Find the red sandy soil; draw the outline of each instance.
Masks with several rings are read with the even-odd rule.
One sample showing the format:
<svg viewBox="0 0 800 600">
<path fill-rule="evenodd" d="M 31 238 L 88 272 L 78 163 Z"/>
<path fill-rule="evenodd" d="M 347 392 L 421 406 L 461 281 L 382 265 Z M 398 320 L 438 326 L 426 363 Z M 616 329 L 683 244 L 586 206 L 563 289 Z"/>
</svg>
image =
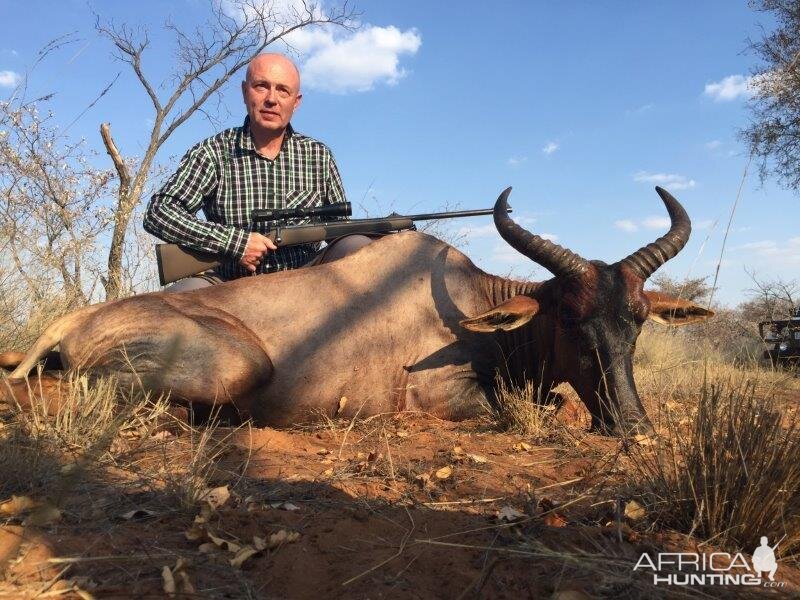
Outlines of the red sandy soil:
<svg viewBox="0 0 800 600">
<path fill-rule="evenodd" d="M 96 598 L 164 598 L 164 567 L 171 567 L 179 591 L 189 581 L 194 591 L 176 597 L 223 598 L 556 598 L 560 599 L 686 597 L 680 590 L 653 586 L 647 575 L 631 571 L 642 551 L 691 550 L 697 542 L 682 535 L 647 531 L 646 519 L 634 523 L 622 516 L 625 460 L 620 440 L 587 434 L 576 426 L 535 444 L 519 435 L 499 432 L 487 419 L 453 424 L 424 415 L 403 414 L 303 430 L 246 429 L 216 430 L 215 437 L 230 436 L 226 452 L 219 458 L 211 484 L 229 486 L 230 499 L 196 523 L 201 507 L 181 508 L 165 489 L 132 484 L 122 471 L 79 482 L 63 505 L 62 520 L 40 529 L 5 526 L 0 532 L 0 562 L 6 565 L 5 582 L 0 583 L 0 597 L 18 597 L 43 589 L 52 597 L 82 597 L 65 582 L 48 587 L 39 582 L 67 579 Z M 211 543 L 207 533 L 240 544 L 252 544 L 253 535 L 264 538 L 281 531 L 300 534 L 298 539 L 255 554 L 238 569 L 229 563 L 234 554 Z M 140 460 L 155 460 L 161 452 L 175 452 L 176 459 L 190 442 L 186 433 L 159 434 L 161 442 Z M 799 594 L 800 572 L 783 562 L 777 574 L 786 595 Z M 729 588 L 705 588 L 706 597 L 730 597 L 754 591 Z M 519 512 L 517 523 L 506 523 L 497 516 L 509 507 Z M 51 556 L 79 558 L 71 563 L 47 561 Z M 121 516 L 133 509 L 142 511 L 132 519 Z M 584 418 L 577 409 L 568 419 Z"/>
</svg>

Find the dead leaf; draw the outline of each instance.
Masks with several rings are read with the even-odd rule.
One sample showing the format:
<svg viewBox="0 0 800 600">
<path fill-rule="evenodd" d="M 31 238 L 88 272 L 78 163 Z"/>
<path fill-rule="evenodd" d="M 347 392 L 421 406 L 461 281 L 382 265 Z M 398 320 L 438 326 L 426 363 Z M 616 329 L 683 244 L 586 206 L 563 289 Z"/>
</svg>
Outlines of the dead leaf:
<svg viewBox="0 0 800 600">
<path fill-rule="evenodd" d="M 342 396 L 338 402 L 338 406 L 336 412 L 334 416 L 339 416 L 342 412 L 344 409 L 346 405 L 348 400 L 346 396 Z"/>
<path fill-rule="evenodd" d="M 194 594 L 196 591 L 191 582 L 188 575 L 184 570 L 180 570 L 177 574 L 179 578 L 180 585 L 179 586 L 182 592 L 186 594 Z"/>
<path fill-rule="evenodd" d="M 401 438 L 407 438 L 409 435 L 408 431 L 404 430 L 398 430 L 396 433 L 397 436 Z"/>
<path fill-rule="evenodd" d="M 271 534 L 267 542 L 267 549 L 271 549 L 277 547 L 282 544 L 296 542 L 300 537 L 300 533 L 296 532 L 292 532 L 285 530 L 281 530 L 276 533 Z"/>
<path fill-rule="evenodd" d="M 208 489 L 200 495 L 199 500 L 207 503 L 212 509 L 216 510 L 223 506 L 227 502 L 230 497 L 230 493 L 227 485 Z"/>
<path fill-rule="evenodd" d="M 175 566 L 171 570 L 167 565 L 162 568 L 163 591 L 170 596 L 174 596 L 179 593 L 193 594 L 196 591 L 191 582 L 186 571 L 188 564 L 183 558 L 178 558 Z"/>
<path fill-rule="evenodd" d="M 527 517 L 526 514 L 510 506 L 504 506 L 498 511 L 497 518 L 501 521 L 514 522 Z"/>
<path fill-rule="evenodd" d="M 216 550 L 217 546 L 214 544 L 210 542 L 206 542 L 198 546 L 198 551 L 202 553 L 210 553 Z"/>
<path fill-rule="evenodd" d="M 236 553 L 234 557 L 229 561 L 231 566 L 235 568 L 241 568 L 242 564 L 251 557 L 260 551 L 251 546 L 247 545 L 239 549 Z"/>
<path fill-rule="evenodd" d="M 467 456 L 470 460 L 476 464 L 484 464 L 489 460 L 482 456 L 473 454 L 468 454 Z"/>
<path fill-rule="evenodd" d="M 299 511 L 300 507 L 292 503 L 287 501 L 280 504 L 279 507 L 280 509 L 293 512 L 294 511 Z"/>
<path fill-rule="evenodd" d="M 167 565 L 162 568 L 163 591 L 167 594 L 171 596 L 175 596 L 177 589 L 173 575 L 171 569 Z"/>
<path fill-rule="evenodd" d="M 449 478 L 452 474 L 452 468 L 448 465 L 437 470 L 435 473 L 436 478 L 443 480 Z"/>
<path fill-rule="evenodd" d="M 331 453 L 331 451 L 326 448 L 319 448 L 318 450 L 317 448 L 316 454 L 320 455 L 324 455 L 323 456 Z"/>
<path fill-rule="evenodd" d="M 44 526 L 59 521 L 62 516 L 61 510 L 52 504 L 47 503 L 38 507 L 24 520 L 23 525 L 30 526 Z"/>
<path fill-rule="evenodd" d="M 466 454 L 461 446 L 454 446 L 451 451 L 451 454 L 455 460 L 459 460 L 463 459 L 466 455 Z"/>
<path fill-rule="evenodd" d="M 210 530 L 207 530 L 206 533 L 210 541 L 214 543 L 217 546 L 229 551 L 229 552 L 236 553 L 241 549 L 241 545 L 233 541 L 227 540 L 223 538 L 218 536 Z"/>
<path fill-rule="evenodd" d="M 642 519 L 646 517 L 646 510 L 641 504 L 634 500 L 630 500 L 625 504 L 624 511 L 624 516 L 629 519 L 633 521 L 637 521 Z"/>
<path fill-rule="evenodd" d="M 514 450 L 519 452 L 528 451 L 532 450 L 532 446 L 529 444 L 525 442 L 519 442 L 516 444 L 514 444 L 513 448 Z"/>
<path fill-rule="evenodd" d="M 17 516 L 22 513 L 30 510 L 36 507 L 38 503 L 28 496 L 18 496 L 14 495 L 9 499 L 1 503 L 0 504 L 0 515 L 11 517 Z"/>
</svg>

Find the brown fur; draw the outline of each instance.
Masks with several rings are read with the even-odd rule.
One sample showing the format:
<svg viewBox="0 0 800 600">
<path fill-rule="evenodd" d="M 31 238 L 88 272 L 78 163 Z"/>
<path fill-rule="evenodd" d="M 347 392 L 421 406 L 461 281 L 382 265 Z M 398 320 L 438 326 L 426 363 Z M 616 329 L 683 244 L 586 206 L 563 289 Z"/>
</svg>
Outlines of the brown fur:
<svg viewBox="0 0 800 600">
<path fill-rule="evenodd" d="M 615 332 L 630 319 L 630 302 L 662 306 L 661 300 L 641 294 L 641 281 L 623 282 L 611 267 L 598 263 L 578 279 L 555 278 L 543 284 L 517 282 L 485 274 L 460 252 L 438 240 L 417 232 L 403 232 L 374 242 L 342 260 L 310 268 L 246 278 L 195 291 L 173 294 L 153 293 L 81 309 L 54 322 L 40 338 L 11 375 L 21 379 L 57 345 L 66 369 L 113 375 L 123 382 L 185 402 L 212 405 L 226 404 L 261 424 L 282 426 L 337 412 L 341 396 L 349 398 L 341 417 L 364 416 L 400 410 L 420 410 L 454 421 L 480 413 L 494 400 L 492 384 L 498 369 L 516 384 L 526 377 L 543 382 L 544 389 L 563 380 L 570 382 L 593 413 L 593 422 L 610 424 L 597 402 L 598 382 L 610 381 L 606 396 L 628 398 L 623 417 L 632 422 L 643 416 L 629 364 L 639 324 L 629 326 L 631 339 L 618 339 L 619 348 L 608 350 L 606 364 L 591 366 L 598 352 L 583 348 L 578 319 L 589 317 Z M 635 286 L 638 298 L 628 299 Z M 619 297 L 619 306 L 608 301 Z"/>
</svg>

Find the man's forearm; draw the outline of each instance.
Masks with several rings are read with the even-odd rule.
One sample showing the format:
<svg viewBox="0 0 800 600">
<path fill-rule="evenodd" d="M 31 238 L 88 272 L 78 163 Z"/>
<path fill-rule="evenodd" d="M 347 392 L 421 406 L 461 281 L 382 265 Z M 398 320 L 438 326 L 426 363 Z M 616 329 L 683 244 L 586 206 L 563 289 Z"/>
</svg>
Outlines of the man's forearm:
<svg viewBox="0 0 800 600">
<path fill-rule="evenodd" d="M 153 196 L 148 206 L 143 223 L 144 229 L 153 235 L 165 241 L 178 244 L 195 250 L 232 258 L 238 260 L 244 255 L 249 232 L 232 226 L 209 222 L 198 219 L 175 204 L 175 200 L 158 194 Z"/>
</svg>

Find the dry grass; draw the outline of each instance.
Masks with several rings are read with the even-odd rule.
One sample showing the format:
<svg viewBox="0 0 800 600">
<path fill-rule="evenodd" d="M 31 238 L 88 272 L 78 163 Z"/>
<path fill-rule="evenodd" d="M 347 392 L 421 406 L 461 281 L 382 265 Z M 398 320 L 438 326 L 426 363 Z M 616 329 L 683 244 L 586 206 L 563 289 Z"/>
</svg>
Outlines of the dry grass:
<svg viewBox="0 0 800 600">
<path fill-rule="evenodd" d="M 143 439 L 149 437 L 167 416 L 167 403 L 165 399 L 152 400 L 147 396 L 121 392 L 113 379 L 98 380 L 91 383 L 85 376 L 75 375 L 70 378 L 63 404 L 55 414 L 48 414 L 46 403 L 40 400 L 34 403 L 31 409 L 23 411 L 18 407 L 7 407 L 0 433 L 0 497 L 13 493 L 35 494 L 62 484 L 65 474 L 113 463 L 112 447 L 116 439 L 134 436 Z M 38 377 L 33 376 L 28 383 L 35 390 L 39 385 Z"/>
<path fill-rule="evenodd" d="M 544 391 L 541 387 L 536 387 L 529 381 L 522 387 L 515 386 L 507 383 L 498 375 L 495 382 L 496 406 L 493 411 L 493 416 L 501 430 L 515 432 L 535 440 L 544 440 L 551 436 L 557 424 L 554 418 L 557 407 L 554 403 L 554 399 L 549 390 Z"/>
<path fill-rule="evenodd" d="M 675 529 L 728 549 L 751 551 L 757 545 L 760 536 L 767 535 L 773 543 L 785 536 L 779 550 L 784 557 L 800 551 L 800 423 L 797 419 L 795 401 L 789 400 L 800 387 L 791 374 L 762 367 L 756 361 L 735 365 L 723 361 L 719 355 L 699 344 L 690 345 L 679 335 L 653 331 L 642 334 L 636 370 L 640 393 L 656 407 L 650 411 L 662 437 L 657 448 L 635 447 L 631 455 L 635 464 L 632 486 L 645 501 L 650 510 L 651 522 L 659 529 Z"/>
<path fill-rule="evenodd" d="M 67 397 L 56 414 L 47 414 L 46 404 L 38 399 L 29 411 L 10 406 L 4 413 L 0 429 L 0 501 L 13 494 L 46 497 L 55 502 L 70 495 L 72 489 L 90 480 L 110 482 L 124 479 L 133 494 L 149 489 L 179 509 L 188 509 L 194 506 L 203 492 L 219 474 L 215 466 L 230 445 L 229 441 L 235 430 L 222 433 L 213 419 L 205 427 L 192 427 L 172 416 L 167 398 L 152 399 L 135 391 L 121 390 L 113 379 L 88 380 L 85 376 L 72 376 Z M 29 385 L 36 387 L 38 378 L 32 377 Z M 109 477 L 109 468 L 115 475 Z"/>
<path fill-rule="evenodd" d="M 718 350 L 715 346 L 706 340 L 693 338 L 682 334 L 680 329 L 646 326 L 639 338 L 634 359 L 634 371 L 639 395 L 649 402 L 648 412 L 655 421 L 665 409 L 669 409 L 676 403 L 694 407 L 706 382 L 724 383 L 738 386 L 745 383 L 753 384 L 757 394 L 767 397 L 783 391 L 800 391 L 800 379 L 785 371 L 775 369 L 752 356 L 746 360 L 730 361 L 727 354 Z"/>
</svg>

